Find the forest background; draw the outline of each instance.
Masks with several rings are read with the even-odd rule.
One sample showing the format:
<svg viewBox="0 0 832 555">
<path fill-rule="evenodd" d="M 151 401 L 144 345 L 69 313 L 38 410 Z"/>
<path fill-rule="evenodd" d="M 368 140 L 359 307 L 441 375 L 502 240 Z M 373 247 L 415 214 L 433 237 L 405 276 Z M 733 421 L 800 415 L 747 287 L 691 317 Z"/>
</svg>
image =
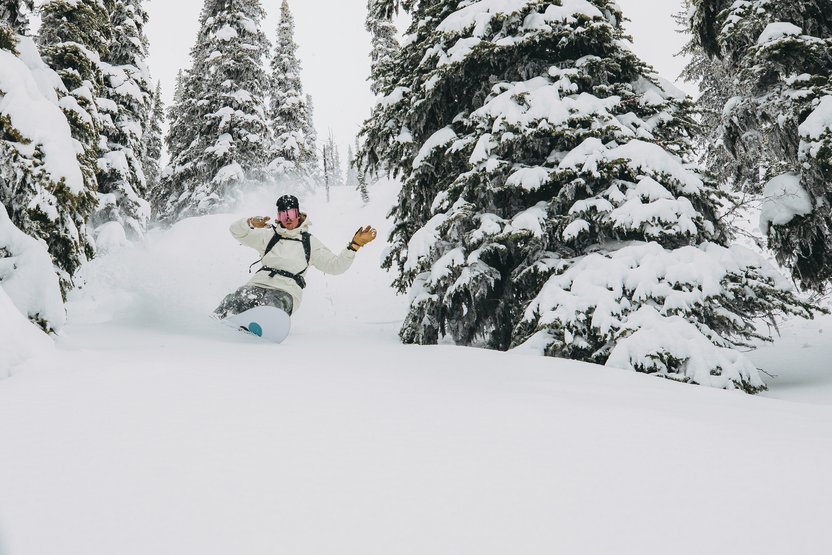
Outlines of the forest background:
<svg viewBox="0 0 832 555">
<path fill-rule="evenodd" d="M 289 3 L 295 19 L 295 34 L 302 66 L 302 80 L 306 91 L 315 101 L 314 121 L 319 136 L 323 141 L 331 130 L 343 154 L 357 134 L 361 124 L 370 114 L 373 98 L 367 79 L 370 72 L 370 36 L 365 29 L 366 0 L 298 0 Z M 150 0 L 144 3 L 150 19 L 145 29 L 149 40 L 149 61 L 152 77 L 161 81 L 165 107 L 172 104 L 177 71 L 190 66 L 189 53 L 197 34 L 202 0 Z M 637 55 L 654 67 L 659 75 L 673 82 L 688 94 L 696 95 L 696 86 L 677 79 L 685 64 L 685 59 L 677 55 L 687 39 L 671 16 L 681 10 L 681 2 L 662 0 L 618 0 L 623 12 L 630 20 L 626 26 L 633 39 L 633 49 Z M 262 3 L 268 13 L 262 27 L 271 38 L 279 18 L 279 0 L 268 0 Z M 400 19 L 398 29 L 406 27 L 406 20 Z"/>
</svg>

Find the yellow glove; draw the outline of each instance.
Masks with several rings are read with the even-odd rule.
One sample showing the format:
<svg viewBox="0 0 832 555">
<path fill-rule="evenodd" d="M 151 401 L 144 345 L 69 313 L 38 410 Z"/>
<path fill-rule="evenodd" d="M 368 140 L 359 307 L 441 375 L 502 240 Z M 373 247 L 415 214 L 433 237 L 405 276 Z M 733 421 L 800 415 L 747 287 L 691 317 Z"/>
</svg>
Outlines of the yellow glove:
<svg viewBox="0 0 832 555">
<path fill-rule="evenodd" d="M 363 228 L 359 228 L 355 234 L 350 244 L 350 248 L 355 251 L 367 244 L 375 239 L 377 231 L 369 225 Z"/>
</svg>

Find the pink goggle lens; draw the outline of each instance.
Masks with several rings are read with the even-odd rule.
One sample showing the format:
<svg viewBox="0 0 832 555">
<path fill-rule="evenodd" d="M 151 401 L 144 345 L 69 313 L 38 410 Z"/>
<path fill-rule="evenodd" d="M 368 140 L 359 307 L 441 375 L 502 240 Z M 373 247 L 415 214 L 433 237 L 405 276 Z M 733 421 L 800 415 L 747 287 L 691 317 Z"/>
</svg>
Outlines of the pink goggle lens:
<svg viewBox="0 0 832 555">
<path fill-rule="evenodd" d="M 298 208 L 292 208 L 288 210 L 282 210 L 278 211 L 278 218 L 281 223 L 285 224 L 291 221 L 298 219 L 299 213 Z"/>
</svg>

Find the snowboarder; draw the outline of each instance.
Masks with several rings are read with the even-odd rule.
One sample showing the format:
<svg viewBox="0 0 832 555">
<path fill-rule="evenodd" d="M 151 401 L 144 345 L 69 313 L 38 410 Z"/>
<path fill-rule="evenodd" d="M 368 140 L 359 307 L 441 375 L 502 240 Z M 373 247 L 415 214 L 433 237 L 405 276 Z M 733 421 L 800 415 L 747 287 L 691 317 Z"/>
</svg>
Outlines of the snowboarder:
<svg viewBox="0 0 832 555">
<path fill-rule="evenodd" d="M 261 256 L 262 266 L 245 285 L 225 297 L 213 313 L 220 319 L 259 306 L 275 306 L 290 315 L 299 308 L 305 283 L 304 274 L 310 265 L 328 274 L 341 274 L 350 267 L 358 249 L 375 239 L 377 231 L 369 225 L 358 229 L 349 244 L 340 254 L 336 255 L 308 232 L 310 221 L 305 213 L 300 212 L 298 199 L 291 195 L 283 195 L 277 201 L 277 225 L 268 225 L 269 217 L 251 217 L 236 221 L 230 227 L 231 234 L 242 244 L 256 249 Z"/>
</svg>

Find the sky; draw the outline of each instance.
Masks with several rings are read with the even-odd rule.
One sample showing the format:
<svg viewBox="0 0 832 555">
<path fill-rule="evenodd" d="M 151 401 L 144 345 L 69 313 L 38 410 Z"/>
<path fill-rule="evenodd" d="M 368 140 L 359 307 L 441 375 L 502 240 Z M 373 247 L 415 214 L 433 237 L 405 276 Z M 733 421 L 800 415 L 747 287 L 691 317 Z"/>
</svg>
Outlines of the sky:
<svg viewBox="0 0 832 555">
<path fill-rule="evenodd" d="M 314 120 L 320 139 L 332 132 L 344 154 L 347 145 L 353 142 L 362 122 L 369 114 L 373 101 L 368 82 L 370 39 L 364 27 L 367 0 L 290 0 L 290 8 L 295 18 L 298 53 L 303 66 L 302 77 L 306 92 L 312 95 L 315 111 Z M 165 103 L 171 103 L 177 70 L 190 66 L 189 55 L 198 31 L 198 16 L 204 0 L 150 0 L 145 3 L 150 18 L 146 30 L 150 43 L 150 66 L 153 78 L 161 81 Z M 625 15 L 631 20 L 626 27 L 634 39 L 634 51 L 643 59 L 654 66 L 664 78 L 676 82 L 684 62 L 674 56 L 685 41 L 684 36 L 676 32 L 676 25 L 670 16 L 681 8 L 681 0 L 617 0 Z M 281 0 L 265 0 L 261 3 L 268 14 L 263 27 L 270 40 L 275 39 Z M 695 92 L 692 86 L 676 83 L 689 94 Z"/>
</svg>

